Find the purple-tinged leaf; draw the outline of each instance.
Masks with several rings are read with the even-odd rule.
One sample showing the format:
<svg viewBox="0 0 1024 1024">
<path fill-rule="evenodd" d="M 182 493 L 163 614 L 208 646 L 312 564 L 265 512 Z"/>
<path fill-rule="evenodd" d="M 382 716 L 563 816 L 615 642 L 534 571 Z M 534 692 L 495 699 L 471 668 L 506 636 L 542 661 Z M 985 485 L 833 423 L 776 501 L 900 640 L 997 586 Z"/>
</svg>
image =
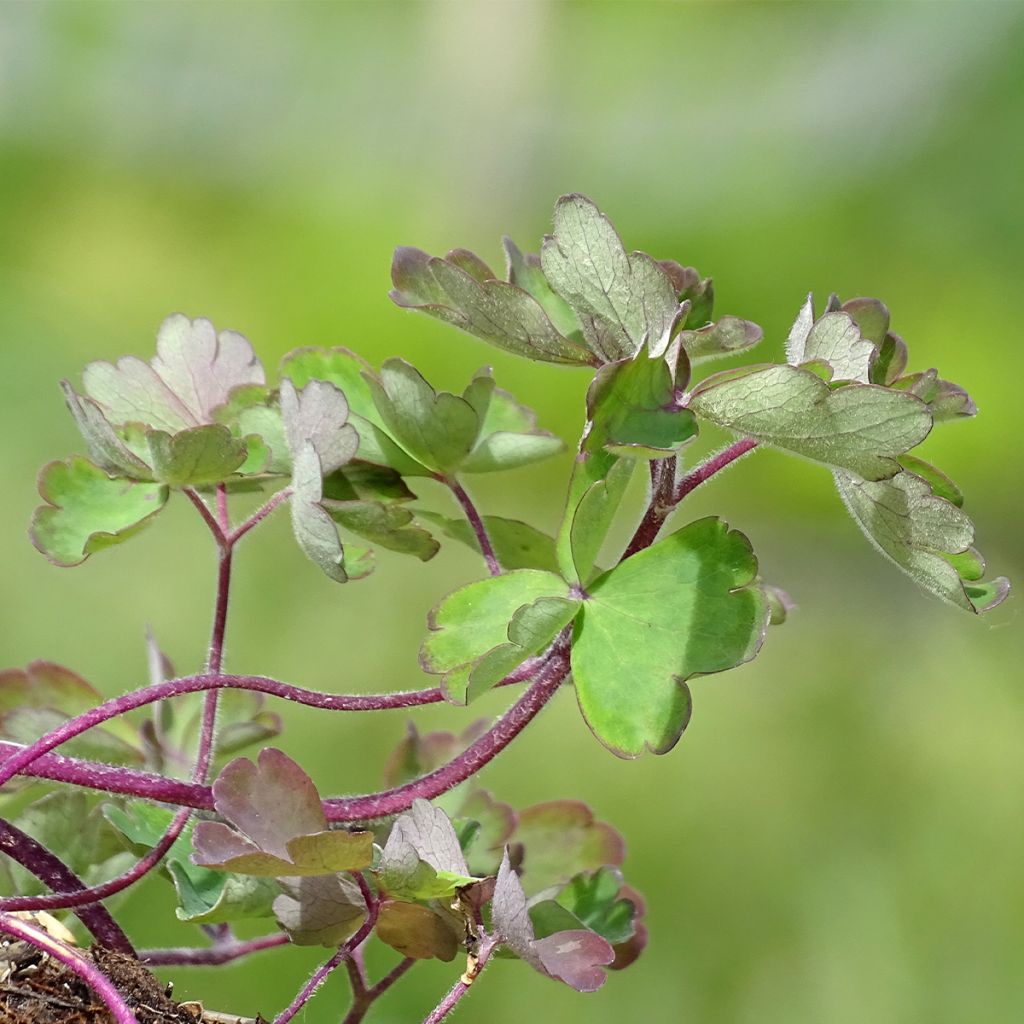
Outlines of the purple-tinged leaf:
<svg viewBox="0 0 1024 1024">
<path fill-rule="evenodd" d="M 690 362 L 694 364 L 729 356 L 748 350 L 759 343 L 763 337 L 763 329 L 754 322 L 733 316 L 725 315 L 715 322 L 693 330 L 689 329 L 683 330 L 679 336 Z"/>
<path fill-rule="evenodd" d="M 628 886 L 624 886 L 620 891 L 619 898 L 632 903 L 634 908 L 633 921 L 633 936 L 624 942 L 612 944 L 615 952 L 615 961 L 609 966 L 609 970 L 621 970 L 626 968 L 636 961 L 647 946 L 648 938 L 648 929 L 643 920 L 646 912 L 646 905 L 644 900 L 635 890 Z"/>
<path fill-rule="evenodd" d="M 345 395 L 331 383 L 316 380 L 310 381 L 301 391 L 297 391 L 290 379 L 284 378 L 280 388 L 280 407 L 288 444 L 294 458 L 307 443 L 312 444 L 320 460 L 322 476 L 330 475 L 354 457 L 359 443 L 359 436 L 354 427 L 347 423 L 349 408 Z"/>
<path fill-rule="evenodd" d="M 429 907 L 404 901 L 386 900 L 381 904 L 375 928 L 378 938 L 404 956 L 416 959 L 426 959 L 435 958 L 445 962 L 453 961 L 459 948 L 459 938 L 448 919 Z"/>
<path fill-rule="evenodd" d="M 394 287 L 389 296 L 400 307 L 419 310 L 506 350 L 531 359 L 571 365 L 591 365 L 592 355 L 577 341 L 560 333 L 536 297 L 517 285 L 495 279 L 481 280 L 479 266 L 475 276 L 464 269 L 465 259 L 454 261 L 433 257 L 416 248 L 400 247 L 395 250 L 391 273 Z"/>
<path fill-rule="evenodd" d="M 152 480 L 152 472 L 149 466 L 130 450 L 94 401 L 87 397 L 78 395 L 68 381 L 64 380 L 60 384 L 68 407 L 86 443 L 89 455 L 94 463 L 110 475 L 125 476 L 140 480 Z"/>
<path fill-rule="evenodd" d="M 448 732 L 432 732 L 420 734 L 413 723 L 409 722 L 406 735 L 389 757 L 384 772 L 385 786 L 393 787 L 416 778 L 441 766 L 462 752 L 482 735 L 491 726 L 488 719 L 479 719 L 472 723 L 460 734 Z"/>
<path fill-rule="evenodd" d="M 842 304 L 841 311 L 851 317 L 859 330 L 862 337 L 879 349 L 883 346 L 889 331 L 890 321 L 890 313 L 887 307 L 878 299 L 862 297 L 848 300 Z"/>
<path fill-rule="evenodd" d="M 935 422 L 942 422 L 952 419 L 972 417 L 977 414 L 977 407 L 966 390 L 952 382 L 939 378 L 936 369 L 931 369 L 901 377 L 891 384 L 892 388 L 912 394 L 919 398 L 926 404 Z"/>
<path fill-rule="evenodd" d="M 625 843 L 619 832 L 606 822 L 596 821 L 589 807 L 582 802 L 563 800 L 538 804 L 521 811 L 513 840 L 524 847 L 522 879 L 531 893 L 539 892 L 555 884 L 563 884 L 581 872 L 592 871 L 605 866 L 620 866 L 625 856 Z"/>
<path fill-rule="evenodd" d="M 216 332 L 210 321 L 202 318 L 191 320 L 181 314 L 172 314 L 161 325 L 157 338 L 157 354 L 148 364 L 134 357 L 125 357 L 115 365 L 98 361 L 89 365 L 82 376 L 85 392 L 100 408 L 111 424 L 139 423 L 173 433 L 183 429 L 214 422 L 213 410 L 227 402 L 232 389 L 245 384 L 263 384 L 263 370 L 247 339 L 233 331 Z"/>
<path fill-rule="evenodd" d="M 581 992 L 592 992 L 600 989 L 606 979 L 605 968 L 615 961 L 615 952 L 606 939 L 587 929 L 579 929 L 571 931 L 562 931 L 533 942 L 533 948 L 546 973 Z"/>
<path fill-rule="evenodd" d="M 365 903 L 357 885 L 343 875 L 331 874 L 315 877 L 281 878 L 279 882 L 283 892 L 273 903 L 273 912 L 279 923 L 289 934 L 292 941 L 299 945 L 318 945 L 337 947 L 355 932 L 366 915 Z"/>
<path fill-rule="evenodd" d="M 229 763 L 213 784 L 214 806 L 239 832 L 219 822 L 198 822 L 193 835 L 193 864 L 270 877 L 318 875 L 365 868 L 372 861 L 372 832 L 328 831 L 318 792 L 306 773 L 281 751 L 269 747 L 260 753 L 257 765 L 243 757 Z"/>
</svg>

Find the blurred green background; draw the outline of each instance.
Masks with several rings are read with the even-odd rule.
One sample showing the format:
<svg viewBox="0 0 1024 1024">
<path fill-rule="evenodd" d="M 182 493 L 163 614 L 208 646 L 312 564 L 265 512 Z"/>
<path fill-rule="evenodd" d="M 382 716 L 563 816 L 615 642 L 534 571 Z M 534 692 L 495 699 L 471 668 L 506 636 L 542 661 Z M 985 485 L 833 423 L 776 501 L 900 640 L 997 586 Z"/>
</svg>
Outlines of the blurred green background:
<svg viewBox="0 0 1024 1024">
<path fill-rule="evenodd" d="M 579 429 L 586 374 L 525 363 L 387 302 L 389 252 L 399 242 L 438 251 L 463 244 L 497 264 L 501 233 L 535 248 L 558 193 L 580 190 L 597 199 L 631 246 L 693 264 L 715 277 L 720 308 L 764 324 L 763 358 L 780 359 L 784 335 L 808 290 L 882 296 L 919 369 L 932 365 L 970 389 L 982 412 L 977 421 L 937 430 L 923 452 L 962 484 L 992 569 L 1024 580 L 1019 382 L 1024 363 L 1014 313 L 1024 255 L 1024 7 L 1018 4 L 140 3 L 6 3 L 0 10 L 0 425 L 6 493 L 0 508 L 0 665 L 47 657 L 72 666 L 111 695 L 144 682 L 143 626 L 149 622 L 182 672 L 201 665 L 212 601 L 214 552 L 193 511 L 180 499 L 140 539 L 67 572 L 50 567 L 25 540 L 39 466 L 81 447 L 55 384 L 94 358 L 151 354 L 158 322 L 173 309 L 245 332 L 270 368 L 292 346 L 344 343 L 374 361 L 402 353 L 439 385 L 458 389 L 483 361 L 569 443 Z M 1018 598 L 979 621 L 930 600 L 873 552 L 843 512 L 826 471 L 765 451 L 692 498 L 678 521 L 717 512 L 750 535 L 766 576 L 787 588 L 801 607 L 749 667 L 695 682 L 695 719 L 679 747 L 668 756 L 621 763 L 591 739 L 567 690 L 482 780 L 517 805 L 566 796 L 583 798 L 628 836 L 627 877 L 648 896 L 652 944 L 638 964 L 586 998 L 504 961 L 489 971 L 461 1015 L 465 1021 L 698 1021 L 702 1024 L 941 1024 L 1020 1021 L 1024 1012 L 1023 644 Z M 424 686 L 415 658 L 427 610 L 450 588 L 481 573 L 467 552 L 448 549 L 426 566 L 383 553 L 371 579 L 339 588 L 298 555 L 282 515 L 242 548 L 229 632 L 228 665 L 341 692 Z M 286 709 L 285 745 L 330 793 L 370 790 L 406 718 L 327 717 Z M 218 971 L 172 970 L 177 995 L 241 1013 L 276 1013 L 321 954 L 293 949 Z M 481 505 L 555 526 L 569 457 L 475 484 Z M 376 1009 L 373 1021 L 418 1022 L 454 979 L 455 965 L 422 965 Z M 169 886 L 159 881 L 129 899 L 124 911 L 141 946 L 189 941 L 170 915 Z M 338 976 L 299 1019 L 307 1024 L 339 1021 L 347 992 Z M 439 707 L 415 715 L 421 728 L 460 727 L 482 712 Z M 508 695 L 494 694 L 482 713 L 498 714 Z"/>
</svg>

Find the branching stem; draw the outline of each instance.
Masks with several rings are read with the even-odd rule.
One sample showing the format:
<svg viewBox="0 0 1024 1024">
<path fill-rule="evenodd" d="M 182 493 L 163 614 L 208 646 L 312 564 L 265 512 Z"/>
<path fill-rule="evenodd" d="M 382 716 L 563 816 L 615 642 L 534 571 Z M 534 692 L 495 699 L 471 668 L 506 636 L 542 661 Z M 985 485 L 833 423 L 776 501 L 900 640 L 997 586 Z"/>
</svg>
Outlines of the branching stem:
<svg viewBox="0 0 1024 1024">
<path fill-rule="evenodd" d="M 212 946 L 204 948 L 185 947 L 143 950 L 139 952 L 138 958 L 149 966 L 219 966 L 248 956 L 260 951 L 288 944 L 290 940 L 286 933 L 281 932 L 248 940 L 230 939 L 226 941 L 215 942 Z"/>
</svg>

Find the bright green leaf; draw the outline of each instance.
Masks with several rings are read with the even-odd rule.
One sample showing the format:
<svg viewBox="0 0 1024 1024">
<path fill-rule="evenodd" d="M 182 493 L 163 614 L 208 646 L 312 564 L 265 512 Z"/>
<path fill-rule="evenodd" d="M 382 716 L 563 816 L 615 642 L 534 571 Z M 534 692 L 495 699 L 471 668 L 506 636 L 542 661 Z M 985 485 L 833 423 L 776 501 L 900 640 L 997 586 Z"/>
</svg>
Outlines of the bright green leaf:
<svg viewBox="0 0 1024 1024">
<path fill-rule="evenodd" d="M 246 443 L 233 438 L 227 426 L 216 424 L 186 429 L 173 434 L 158 430 L 149 431 L 146 436 L 150 451 L 154 477 L 158 481 L 173 487 L 198 486 L 221 482 L 241 467 L 247 456 Z"/>
<path fill-rule="evenodd" d="M 482 516 L 484 525 L 499 562 L 505 570 L 529 568 L 558 572 L 554 539 L 526 523 L 496 516 Z M 454 518 L 418 508 L 416 515 L 439 529 L 444 535 L 460 542 L 480 553 L 479 542 L 469 523 L 462 517 Z"/>
<path fill-rule="evenodd" d="M 576 623 L 572 653 L 572 669 L 581 710 L 594 733 L 608 748 L 622 757 L 635 757 L 647 750 L 663 754 L 677 742 L 689 719 L 691 705 L 686 680 L 695 675 L 723 671 L 751 659 L 762 645 L 770 609 L 762 592 L 754 585 L 757 567 L 747 539 L 716 518 L 707 518 L 694 523 L 621 563 L 588 586 L 589 596 Z"/>
<path fill-rule="evenodd" d="M 62 566 L 78 565 L 95 552 L 127 540 L 140 530 L 165 505 L 168 495 L 167 486 L 112 478 L 84 458 L 75 456 L 66 461 L 49 463 L 40 474 L 39 493 L 48 504 L 37 508 L 32 521 L 31 536 L 34 546 L 56 564 Z"/>
</svg>

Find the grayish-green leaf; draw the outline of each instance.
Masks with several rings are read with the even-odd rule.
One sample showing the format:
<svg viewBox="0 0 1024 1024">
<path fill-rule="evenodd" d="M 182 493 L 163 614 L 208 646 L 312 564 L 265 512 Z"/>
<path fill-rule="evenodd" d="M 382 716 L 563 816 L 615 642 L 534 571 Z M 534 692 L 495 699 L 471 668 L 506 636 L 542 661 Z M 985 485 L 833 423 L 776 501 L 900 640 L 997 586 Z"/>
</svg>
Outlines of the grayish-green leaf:
<svg viewBox="0 0 1024 1024">
<path fill-rule="evenodd" d="M 720 318 L 717 322 L 695 329 L 684 329 L 679 336 L 692 364 L 734 355 L 753 347 L 763 339 L 763 329 L 751 321 L 728 315 Z M 687 320 L 697 322 L 697 318 L 691 313 Z"/>
<path fill-rule="evenodd" d="M 500 564 L 506 571 L 525 568 L 546 570 L 555 574 L 559 571 L 555 553 L 555 542 L 552 537 L 523 522 L 495 516 L 483 516 L 483 523 Z M 462 517 L 451 517 L 418 508 L 416 516 L 438 528 L 444 535 L 460 542 L 480 553 L 479 542 L 470 524 Z"/>
<path fill-rule="evenodd" d="M 288 378 L 282 381 L 280 389 L 280 407 L 289 449 L 294 455 L 307 443 L 311 443 L 319 458 L 322 475 L 329 475 L 352 459 L 358 447 L 359 437 L 354 427 L 347 423 L 349 408 L 344 394 L 329 382 L 312 380 L 299 392 Z"/>
<path fill-rule="evenodd" d="M 112 476 L 124 476 L 139 480 L 152 480 L 152 473 L 149 467 L 128 448 L 95 402 L 76 393 L 69 382 L 65 380 L 60 383 L 68 407 L 86 443 L 90 458 L 99 467 Z"/>
<path fill-rule="evenodd" d="M 913 396 L 873 385 L 853 384 L 833 390 L 815 374 L 795 366 L 772 366 L 716 375 L 702 382 L 691 395 L 689 407 L 698 414 L 732 431 L 832 467 L 847 469 L 866 479 L 885 479 L 899 470 L 896 458 L 922 441 L 931 428 L 932 419 L 925 404 Z"/>
<path fill-rule="evenodd" d="M 224 481 L 243 465 L 247 456 L 247 444 L 233 437 L 227 426 L 216 424 L 185 429 L 172 434 L 159 430 L 148 431 L 146 437 L 149 448 L 154 479 L 173 487 L 200 486 Z"/>
<path fill-rule="evenodd" d="M 426 562 L 438 552 L 440 545 L 428 532 L 415 524 L 412 512 L 406 508 L 370 501 L 334 501 L 324 500 L 322 505 L 334 521 L 352 532 L 377 545 L 400 553 L 412 555 Z"/>
</svg>

